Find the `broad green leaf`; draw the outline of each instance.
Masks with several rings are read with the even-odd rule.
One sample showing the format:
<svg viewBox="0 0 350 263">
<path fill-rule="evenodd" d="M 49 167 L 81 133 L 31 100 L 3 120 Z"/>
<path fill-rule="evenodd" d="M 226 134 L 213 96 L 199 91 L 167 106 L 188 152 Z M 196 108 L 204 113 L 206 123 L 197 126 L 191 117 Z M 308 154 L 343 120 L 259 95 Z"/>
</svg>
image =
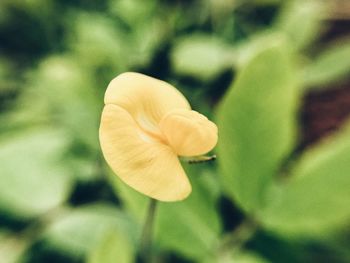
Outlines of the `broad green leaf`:
<svg viewBox="0 0 350 263">
<path fill-rule="evenodd" d="M 37 107 L 42 110 L 38 114 L 40 119 L 41 114 L 50 116 L 50 121 L 57 125 L 57 123 L 65 128 L 75 140 L 82 142 L 94 149 L 99 149 L 98 140 L 98 125 L 100 117 L 100 110 L 103 104 L 103 99 L 99 100 L 93 85 L 94 83 L 92 77 L 86 74 L 82 67 L 76 62 L 74 57 L 68 56 L 53 56 L 42 61 L 37 71 L 29 76 L 29 88 L 23 94 L 18 103 L 18 108 L 28 112 L 36 112 Z M 37 102 L 33 105 L 33 101 Z"/>
<path fill-rule="evenodd" d="M 157 6 L 157 2 L 153 0 L 148 1 L 138 0 L 124 0 L 114 1 L 109 1 L 110 7 L 110 11 L 130 26 L 134 27 L 138 25 L 147 21 L 155 15 L 155 9 Z"/>
<path fill-rule="evenodd" d="M 187 172 L 191 181 L 192 187 L 192 193 L 188 198 L 181 202 L 167 203 L 160 203 L 157 218 L 157 222 L 155 232 L 156 239 L 161 247 L 165 249 L 176 251 L 180 254 L 188 258 L 198 261 L 206 257 L 211 254 L 218 243 L 219 235 L 221 228 L 219 216 L 216 209 L 217 193 L 216 189 L 217 185 L 216 174 L 206 172 L 199 167 L 187 167 Z"/>
<path fill-rule="evenodd" d="M 305 1 L 301 0 L 293 0 L 291 1 L 286 1 L 285 5 L 281 12 L 277 18 L 275 25 L 276 29 L 280 30 L 286 33 L 291 43 L 291 46 L 296 50 L 305 48 L 308 45 L 320 35 L 320 31 L 322 26 L 322 17 L 327 9 L 324 1 L 312 0 Z"/>
<path fill-rule="evenodd" d="M 74 50 L 85 64 L 94 67 L 110 68 L 110 72 L 116 75 L 123 71 L 130 70 L 131 67 L 144 67 L 150 63 L 154 54 L 158 49 L 168 32 L 162 19 L 155 15 L 156 1 L 136 1 L 125 0 L 121 1 L 110 1 L 111 12 L 119 18 L 112 20 L 105 16 L 94 14 L 80 14 L 75 24 L 75 31 L 70 40 L 70 44 Z M 115 22 L 121 20 L 130 27 L 130 30 L 125 30 L 121 24 Z"/>
<path fill-rule="evenodd" d="M 263 52 L 266 48 L 266 46 L 271 45 L 272 42 L 275 45 L 281 45 L 285 44 L 286 40 L 285 35 L 280 33 L 273 30 L 263 30 L 265 31 L 258 32 L 254 34 L 247 39 L 239 43 L 232 48 L 232 50 L 235 54 L 234 66 L 238 70 L 246 66 L 246 64 L 254 58 L 258 53 Z"/>
<path fill-rule="evenodd" d="M 192 36 L 188 36 L 177 41 L 171 54 L 171 60 L 174 71 L 179 74 L 194 77 L 204 81 L 211 80 L 224 70 L 229 68 L 233 65 L 231 48 L 219 39 L 206 35 L 196 35 Z"/>
<path fill-rule="evenodd" d="M 216 202 L 219 195 L 218 182 L 215 174 L 209 169 L 204 169 L 199 163 L 198 167 L 186 166 L 186 171 L 191 181 L 192 187 L 192 193 L 186 200 L 179 202 L 167 203 L 159 202 L 156 215 L 155 232 L 155 242 L 159 247 L 179 253 L 188 258 L 195 259 L 200 259 L 210 254 L 218 241 L 221 226 L 216 208 Z M 146 215 L 149 199 L 127 186 L 119 180 L 115 174 L 110 179 L 117 195 L 122 201 L 124 207 L 138 222 L 142 228 Z"/>
<path fill-rule="evenodd" d="M 263 222 L 267 228 L 283 233 L 299 235 L 318 235 L 336 229 L 343 225 L 347 224 L 350 217 L 350 144 L 350 130 L 348 126 L 342 133 L 315 146 L 304 154 L 297 163 L 292 172 L 290 180 L 271 191 L 269 205 L 262 214 Z"/>
<path fill-rule="evenodd" d="M 95 248 L 91 250 L 89 256 L 88 254 L 87 263 L 134 263 L 134 247 L 126 237 L 114 229 L 106 231 L 101 240 Z"/>
<path fill-rule="evenodd" d="M 49 245 L 63 252 L 76 257 L 83 258 L 89 255 L 89 253 L 101 253 L 101 251 L 94 251 L 96 250 L 103 249 L 103 243 L 105 243 L 106 233 L 113 233 L 117 232 L 119 236 L 115 236 L 120 240 L 127 240 L 128 244 L 134 244 L 138 230 L 139 229 L 135 229 L 133 221 L 121 211 L 112 206 L 100 203 L 102 204 L 97 204 L 89 205 L 75 209 L 70 213 L 56 220 L 48 229 L 44 236 Z M 117 240 L 111 241 L 117 243 Z M 114 248 L 119 251 L 118 247 Z"/>
<path fill-rule="evenodd" d="M 332 46 L 326 47 L 324 51 L 315 58 L 303 71 L 303 77 L 304 85 L 318 88 L 323 87 L 347 77 L 350 72 L 350 41 L 339 42 L 341 43 L 336 42 Z"/>
<path fill-rule="evenodd" d="M 131 50 L 128 55 L 128 59 L 133 67 L 144 67 L 150 64 L 155 53 L 159 48 L 164 40 L 168 37 L 168 29 L 164 25 L 164 21 L 157 17 L 152 17 L 154 18 L 150 18 L 145 22 L 141 23 L 135 27 L 130 35 L 130 41 L 128 45 Z"/>
<path fill-rule="evenodd" d="M 295 139 L 296 127 L 296 114 L 298 95 L 298 89 L 294 78 L 295 74 L 289 55 L 289 49 L 278 40 L 267 43 L 264 49 L 260 48 L 258 53 L 239 71 L 236 79 L 225 96 L 219 108 L 217 116 L 217 122 L 219 130 L 218 159 L 222 172 L 221 178 L 226 193 L 236 201 L 244 209 L 250 211 L 256 210 L 264 204 L 265 191 L 287 155 L 291 151 Z"/>
<path fill-rule="evenodd" d="M 120 27 L 120 26 L 111 19 L 104 15 L 85 13 L 81 12 L 76 14 L 72 29 L 73 32 L 69 35 L 68 40 L 69 45 L 77 57 L 82 65 L 90 67 L 93 71 L 101 67 L 110 67 L 111 70 L 115 72 L 119 72 L 127 69 L 129 52 L 128 45 L 129 45 L 127 36 Z"/>
<path fill-rule="evenodd" d="M 141 227 L 145 217 L 145 213 L 147 212 L 147 206 L 148 198 L 144 195 L 138 192 L 127 185 L 123 182 L 108 168 L 108 173 L 107 178 L 111 184 L 116 195 L 120 199 L 122 203 L 123 208 L 138 222 Z"/>
<path fill-rule="evenodd" d="M 58 130 L 44 128 L 40 129 L 22 132 L 7 138 L 3 138 L 0 142 L 0 209 L 17 216 L 25 218 L 37 216 L 61 204 L 67 197 L 71 189 L 71 182 L 69 173 L 62 163 L 60 162 L 67 142 L 66 135 Z"/>
</svg>

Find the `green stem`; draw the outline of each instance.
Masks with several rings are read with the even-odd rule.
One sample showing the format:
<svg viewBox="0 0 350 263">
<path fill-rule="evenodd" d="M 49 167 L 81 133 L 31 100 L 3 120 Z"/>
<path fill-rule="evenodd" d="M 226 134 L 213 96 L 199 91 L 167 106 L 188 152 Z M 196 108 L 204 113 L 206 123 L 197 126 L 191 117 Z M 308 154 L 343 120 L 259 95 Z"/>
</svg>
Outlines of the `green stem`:
<svg viewBox="0 0 350 263">
<path fill-rule="evenodd" d="M 152 238 L 154 222 L 157 204 L 157 200 L 153 199 L 150 199 L 150 203 L 148 209 L 147 214 L 142 233 L 140 247 L 140 254 L 145 263 L 151 263 L 152 261 Z"/>
</svg>

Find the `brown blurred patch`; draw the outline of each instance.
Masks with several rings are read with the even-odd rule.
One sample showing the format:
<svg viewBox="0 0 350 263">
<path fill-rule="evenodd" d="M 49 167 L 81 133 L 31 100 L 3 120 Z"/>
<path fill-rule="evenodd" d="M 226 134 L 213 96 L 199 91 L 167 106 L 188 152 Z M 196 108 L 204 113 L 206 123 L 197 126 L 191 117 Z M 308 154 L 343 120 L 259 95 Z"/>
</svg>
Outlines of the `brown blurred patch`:
<svg viewBox="0 0 350 263">
<path fill-rule="evenodd" d="M 325 137 L 341 128 L 342 125 L 348 120 L 350 120 L 350 75 L 348 79 L 349 80 L 342 82 L 344 84 L 336 84 L 325 89 L 308 93 L 304 96 L 301 114 L 301 136 L 300 149 L 304 149 L 305 147 L 318 142 L 321 138 Z M 332 5 L 327 21 L 331 24 L 323 34 L 320 40 L 321 43 L 327 43 L 332 42 L 335 40 L 345 38 L 350 36 L 350 0 L 335 0 Z"/>
<path fill-rule="evenodd" d="M 308 93 L 304 98 L 301 115 L 302 127 L 302 135 L 301 148 L 312 144 L 324 137 L 339 129 L 342 125 L 350 116 L 350 79 L 345 85 L 337 87 L 333 87 L 327 90 Z"/>
</svg>

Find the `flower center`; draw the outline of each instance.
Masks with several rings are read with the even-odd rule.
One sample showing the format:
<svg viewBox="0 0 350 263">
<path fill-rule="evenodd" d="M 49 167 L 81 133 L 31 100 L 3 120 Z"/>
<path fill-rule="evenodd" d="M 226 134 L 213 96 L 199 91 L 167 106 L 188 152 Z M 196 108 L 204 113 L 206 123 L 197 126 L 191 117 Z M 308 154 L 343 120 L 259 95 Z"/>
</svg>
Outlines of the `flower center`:
<svg viewBox="0 0 350 263">
<path fill-rule="evenodd" d="M 166 141 L 157 124 L 153 123 L 150 119 L 145 116 L 141 114 L 136 117 L 136 122 L 138 125 L 140 129 L 140 136 L 144 141 L 149 142 L 156 142 L 154 141 L 165 143 Z"/>
</svg>

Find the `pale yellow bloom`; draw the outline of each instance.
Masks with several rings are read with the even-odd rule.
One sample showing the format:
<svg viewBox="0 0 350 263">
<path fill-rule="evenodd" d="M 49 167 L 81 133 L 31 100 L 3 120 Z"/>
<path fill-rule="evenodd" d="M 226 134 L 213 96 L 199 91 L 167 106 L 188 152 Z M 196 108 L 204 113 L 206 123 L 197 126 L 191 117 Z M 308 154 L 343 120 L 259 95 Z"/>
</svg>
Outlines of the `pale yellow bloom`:
<svg viewBox="0 0 350 263">
<path fill-rule="evenodd" d="M 198 112 L 191 110 L 189 103 L 181 93 L 168 83 L 142 74 L 129 72 L 120 75 L 113 79 L 107 88 L 104 101 L 105 105 L 102 114 L 99 134 L 102 151 L 107 162 L 114 172 L 127 184 L 138 191 L 153 198 L 163 201 L 175 201 L 185 199 L 191 192 L 191 186 L 177 156 L 187 157 L 203 155 L 212 149 L 217 144 L 217 129 L 216 125 Z"/>
</svg>

